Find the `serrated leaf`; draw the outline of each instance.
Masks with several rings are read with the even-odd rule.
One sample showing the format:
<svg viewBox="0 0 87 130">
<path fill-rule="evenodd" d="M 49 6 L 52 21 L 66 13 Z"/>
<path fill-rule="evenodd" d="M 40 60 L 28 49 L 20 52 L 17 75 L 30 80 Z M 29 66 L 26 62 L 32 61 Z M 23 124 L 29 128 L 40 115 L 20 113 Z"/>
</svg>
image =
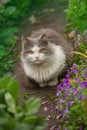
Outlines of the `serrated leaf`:
<svg viewBox="0 0 87 130">
<path fill-rule="evenodd" d="M 16 112 L 16 103 L 14 99 L 11 95 L 10 93 L 6 92 L 5 95 L 5 101 L 7 105 L 7 110 L 12 113 L 15 114 Z"/>
<path fill-rule="evenodd" d="M 36 113 L 38 110 L 40 106 L 41 100 L 38 98 L 30 98 L 26 103 L 26 107 L 27 109 L 26 114 L 27 114 L 31 115 Z"/>
</svg>

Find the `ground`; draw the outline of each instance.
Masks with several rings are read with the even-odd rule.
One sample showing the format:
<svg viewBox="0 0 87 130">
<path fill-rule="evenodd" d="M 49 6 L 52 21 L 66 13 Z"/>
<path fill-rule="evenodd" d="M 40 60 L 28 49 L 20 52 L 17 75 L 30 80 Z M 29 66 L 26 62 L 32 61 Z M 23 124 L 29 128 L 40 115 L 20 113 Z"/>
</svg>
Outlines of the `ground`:
<svg viewBox="0 0 87 130">
<path fill-rule="evenodd" d="M 31 9 L 31 10 L 24 20 L 22 22 L 20 26 L 20 32 L 19 37 L 23 35 L 28 36 L 32 33 L 32 31 L 40 28 L 47 27 L 47 28 L 49 27 L 54 29 L 60 33 L 61 33 L 62 36 L 65 37 L 65 34 L 64 34 L 66 22 L 65 16 L 64 9 L 66 9 L 67 4 L 62 3 L 61 0 L 55 1 L 57 0 L 51 0 L 54 2 L 50 2 L 49 7 L 47 6 L 49 5 L 44 5 L 44 7 L 32 8 Z M 25 97 L 26 99 L 32 96 L 38 97 L 42 99 L 42 103 L 39 111 L 38 114 L 39 115 L 45 116 L 48 123 L 48 127 L 43 130 L 56 130 L 56 125 L 59 123 L 54 119 L 50 117 L 50 116 L 52 112 L 51 112 L 53 101 L 53 99 L 55 95 L 56 91 L 56 87 L 40 88 L 29 88 L 27 79 L 23 71 L 23 67 L 20 64 L 20 60 L 19 60 L 15 68 L 15 72 L 16 78 L 19 82 L 20 86 L 20 95 Z M 17 50 L 20 52 L 21 44 L 18 44 L 17 46 Z M 18 54 L 20 55 L 20 53 Z"/>
</svg>

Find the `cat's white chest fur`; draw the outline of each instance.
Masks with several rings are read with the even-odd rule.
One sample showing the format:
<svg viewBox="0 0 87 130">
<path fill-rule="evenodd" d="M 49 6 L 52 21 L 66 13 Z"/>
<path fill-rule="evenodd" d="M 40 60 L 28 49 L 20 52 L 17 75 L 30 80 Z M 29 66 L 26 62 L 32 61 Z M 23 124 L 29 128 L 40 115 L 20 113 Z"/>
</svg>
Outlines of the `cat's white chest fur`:
<svg viewBox="0 0 87 130">
<path fill-rule="evenodd" d="M 25 58 L 24 60 L 22 56 L 21 58 L 22 62 L 23 62 L 24 68 L 24 70 L 27 76 L 39 83 L 42 83 L 58 77 L 58 76 L 64 68 L 66 64 L 66 55 L 64 53 L 63 49 L 61 48 L 62 47 L 54 44 L 50 44 L 50 46 L 54 51 L 53 55 L 50 57 L 49 61 L 47 61 L 47 63 L 41 66 L 42 65 L 35 65 L 37 66 L 31 65 L 25 62 Z"/>
</svg>

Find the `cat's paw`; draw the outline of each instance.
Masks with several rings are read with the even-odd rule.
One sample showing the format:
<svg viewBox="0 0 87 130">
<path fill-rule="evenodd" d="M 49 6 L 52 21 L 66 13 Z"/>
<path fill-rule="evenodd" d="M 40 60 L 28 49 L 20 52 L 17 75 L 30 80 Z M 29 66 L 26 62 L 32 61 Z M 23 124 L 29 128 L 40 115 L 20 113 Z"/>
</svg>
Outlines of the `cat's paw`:
<svg viewBox="0 0 87 130">
<path fill-rule="evenodd" d="M 42 87 L 46 87 L 47 86 L 47 82 L 43 83 L 39 83 L 39 86 Z"/>
<path fill-rule="evenodd" d="M 48 86 L 56 86 L 58 83 L 58 79 L 57 78 L 53 80 L 48 82 L 48 84 L 47 82 Z"/>
</svg>

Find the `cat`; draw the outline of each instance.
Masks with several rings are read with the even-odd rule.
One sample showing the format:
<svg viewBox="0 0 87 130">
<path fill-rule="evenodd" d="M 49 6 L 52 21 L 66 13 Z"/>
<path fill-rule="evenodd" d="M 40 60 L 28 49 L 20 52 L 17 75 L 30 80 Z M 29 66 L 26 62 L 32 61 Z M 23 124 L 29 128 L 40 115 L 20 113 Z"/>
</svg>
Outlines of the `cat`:
<svg viewBox="0 0 87 130">
<path fill-rule="evenodd" d="M 56 86 L 58 83 L 58 78 L 66 68 L 68 66 L 72 63 L 72 52 L 73 50 L 71 44 L 69 43 L 64 39 L 62 37 L 59 33 L 54 30 L 49 28 L 44 28 L 46 29 L 41 29 L 36 31 L 32 33 L 30 37 L 26 37 L 22 38 L 22 47 L 21 56 L 21 60 L 23 64 L 24 71 L 28 78 L 29 78 L 35 82 L 41 87 L 50 86 Z"/>
</svg>

